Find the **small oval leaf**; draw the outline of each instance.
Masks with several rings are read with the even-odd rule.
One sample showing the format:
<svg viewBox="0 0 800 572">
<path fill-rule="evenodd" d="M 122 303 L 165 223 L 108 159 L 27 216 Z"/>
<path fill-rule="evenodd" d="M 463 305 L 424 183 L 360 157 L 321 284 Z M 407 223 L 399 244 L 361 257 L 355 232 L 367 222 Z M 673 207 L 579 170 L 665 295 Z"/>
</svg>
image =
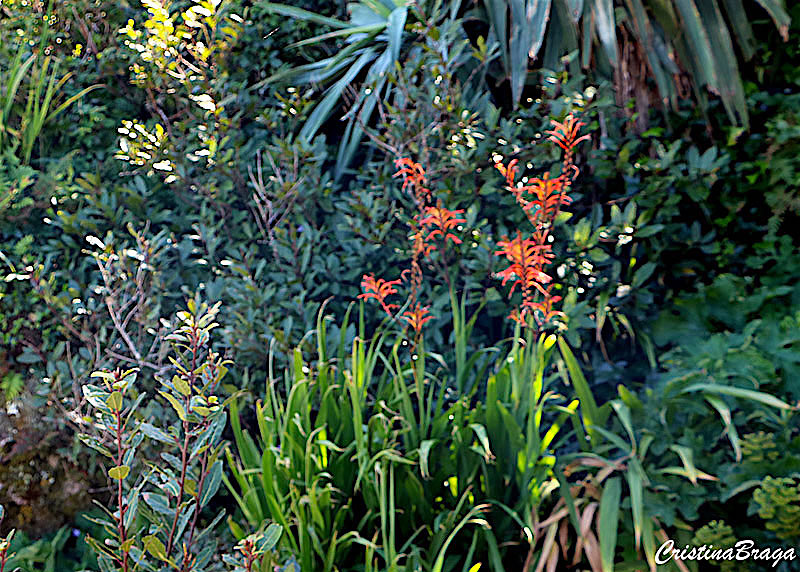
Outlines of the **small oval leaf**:
<svg viewBox="0 0 800 572">
<path fill-rule="evenodd" d="M 126 465 L 121 465 L 109 469 L 108 473 L 111 478 L 117 480 L 122 480 L 126 478 L 130 472 L 130 468 Z"/>
</svg>

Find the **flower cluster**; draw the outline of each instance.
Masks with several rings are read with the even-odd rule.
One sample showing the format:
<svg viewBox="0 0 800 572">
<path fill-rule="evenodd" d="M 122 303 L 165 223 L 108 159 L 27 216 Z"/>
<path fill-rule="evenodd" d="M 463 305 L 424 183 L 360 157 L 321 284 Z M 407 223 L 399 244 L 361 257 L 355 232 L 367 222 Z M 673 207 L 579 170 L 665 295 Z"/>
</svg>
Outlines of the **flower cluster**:
<svg viewBox="0 0 800 572">
<path fill-rule="evenodd" d="M 389 316 L 394 317 L 394 312 L 400 305 L 387 303 L 387 297 L 398 293 L 395 286 L 408 281 L 409 291 L 406 304 L 409 309 L 401 317 L 416 335 L 420 334 L 425 323 L 433 318 L 429 313 L 429 306 L 423 306 L 417 299 L 424 279 L 420 260 L 431 257 L 433 251 L 446 249 L 448 243 L 457 245 L 463 242 L 453 231 L 460 231 L 460 225 L 465 224 L 467 219 L 461 218 L 464 210 L 450 210 L 444 207 L 440 200 L 433 204 L 433 194 L 427 186 L 426 174 L 422 165 L 407 158 L 401 158 L 394 162 L 398 169 L 394 176 L 403 178 L 402 189 L 412 195 L 417 213 L 409 220 L 412 255 L 409 267 L 401 273 L 401 279 L 388 281 L 370 274 L 363 275 L 361 284 L 363 292 L 358 298 L 365 299 L 375 299 Z"/>
<path fill-rule="evenodd" d="M 554 305 L 562 299 L 552 293 L 553 279 L 545 270 L 554 257 L 551 230 L 563 206 L 572 203 L 568 193 L 580 170 L 574 165 L 574 150 L 578 143 L 589 138 L 588 134 L 580 137 L 580 129 L 584 124 L 570 114 L 563 123 L 552 121 L 554 129 L 548 132 L 548 140 L 559 146 L 564 152 L 561 173 L 554 178 L 547 172 L 540 178 L 534 177 L 525 184 L 517 181 L 518 159 L 511 160 L 507 166 L 498 161 L 495 166 L 505 179 L 505 186 L 513 195 L 534 228 L 531 237 L 524 237 L 519 230 L 514 238 L 505 237 L 498 245 L 497 256 L 504 256 L 510 265 L 496 275 L 502 279 L 503 286 L 511 281 L 511 294 L 518 285 L 522 295 L 522 301 L 519 307 L 514 309 L 509 317 L 524 326 L 528 324 L 528 317 L 533 316 L 538 326 L 543 326 L 564 313 L 555 310 Z"/>
<path fill-rule="evenodd" d="M 389 296 L 398 292 L 393 286 L 399 284 L 403 281 L 399 280 L 386 281 L 380 278 L 376 279 L 374 275 L 367 275 L 363 275 L 361 285 L 364 292 L 358 298 L 367 299 L 376 299 L 387 314 L 392 315 L 394 309 L 400 307 L 396 304 L 387 304 L 385 299 Z"/>
</svg>

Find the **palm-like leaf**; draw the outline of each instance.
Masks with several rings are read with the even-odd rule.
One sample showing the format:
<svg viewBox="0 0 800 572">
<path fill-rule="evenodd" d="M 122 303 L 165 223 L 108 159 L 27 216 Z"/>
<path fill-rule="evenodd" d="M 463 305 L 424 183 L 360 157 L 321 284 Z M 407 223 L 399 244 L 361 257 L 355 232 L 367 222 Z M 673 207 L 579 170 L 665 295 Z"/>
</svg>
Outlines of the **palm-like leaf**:
<svg viewBox="0 0 800 572">
<path fill-rule="evenodd" d="M 587 67 L 593 62 L 596 69 L 601 58 L 615 71 L 616 81 L 641 82 L 646 78 L 623 78 L 620 30 L 637 45 L 637 53 L 642 54 L 662 100 L 674 105 L 678 98 L 676 78 L 682 68 L 689 74 L 699 100 L 705 102 L 705 92 L 709 91 L 719 96 L 732 122 L 747 126 L 748 119 L 735 44 L 747 60 L 755 54 L 753 34 L 742 0 L 484 0 L 483 5 L 495 39 L 500 43 L 502 60 L 515 103 L 521 98 L 530 64 L 556 70 L 559 56 L 580 49 L 582 66 Z M 774 22 L 781 35 L 786 39 L 790 20 L 783 0 L 756 0 Z"/>
<path fill-rule="evenodd" d="M 388 97 L 392 87 L 386 80 L 388 73 L 399 59 L 408 10 L 405 0 L 362 0 L 348 6 L 350 17 L 348 22 L 322 16 L 297 8 L 280 4 L 265 3 L 267 10 L 273 13 L 332 26 L 336 30 L 297 42 L 294 47 L 316 43 L 343 37 L 346 45 L 335 55 L 317 62 L 285 70 L 266 79 L 263 83 L 291 79 L 300 83 L 330 84 L 301 129 L 300 137 L 311 139 L 340 104 L 347 89 L 361 74 L 369 90 L 360 90 L 354 103 L 345 116 L 349 120 L 338 152 L 336 177 L 340 176 L 350 162 L 363 135 L 363 125 L 371 115 L 379 98 Z"/>
</svg>

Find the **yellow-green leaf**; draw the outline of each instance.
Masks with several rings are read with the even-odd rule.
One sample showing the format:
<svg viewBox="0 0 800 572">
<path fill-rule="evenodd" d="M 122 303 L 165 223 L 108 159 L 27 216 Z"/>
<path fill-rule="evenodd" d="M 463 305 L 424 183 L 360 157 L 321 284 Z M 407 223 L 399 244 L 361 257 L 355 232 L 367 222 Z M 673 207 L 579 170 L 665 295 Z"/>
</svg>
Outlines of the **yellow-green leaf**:
<svg viewBox="0 0 800 572">
<path fill-rule="evenodd" d="M 127 465 L 121 465 L 109 469 L 108 473 L 111 478 L 117 480 L 123 480 L 128 476 L 130 469 Z"/>
<path fill-rule="evenodd" d="M 202 416 L 205 417 L 209 415 L 211 411 L 208 407 L 202 406 L 193 406 L 193 411 Z"/>
<path fill-rule="evenodd" d="M 181 421 L 186 421 L 186 412 L 184 407 L 179 402 L 175 397 L 168 393 L 163 391 L 158 392 L 166 399 L 167 399 L 175 410 L 179 417 Z"/>
<path fill-rule="evenodd" d="M 175 375 L 172 380 L 173 385 L 178 392 L 185 396 L 191 395 L 191 389 L 188 383 L 184 379 L 177 375 Z"/>
<path fill-rule="evenodd" d="M 146 551 L 159 560 L 166 561 L 168 560 L 165 547 L 162 541 L 153 535 L 143 537 L 143 544 Z"/>
<path fill-rule="evenodd" d="M 115 380 L 114 379 L 114 375 L 113 374 L 109 372 L 99 371 L 95 371 L 89 376 L 93 378 L 97 377 L 111 381 Z"/>
<path fill-rule="evenodd" d="M 113 411 L 120 411 L 122 407 L 123 399 L 121 392 L 117 391 L 113 391 L 106 400 L 106 405 Z"/>
</svg>

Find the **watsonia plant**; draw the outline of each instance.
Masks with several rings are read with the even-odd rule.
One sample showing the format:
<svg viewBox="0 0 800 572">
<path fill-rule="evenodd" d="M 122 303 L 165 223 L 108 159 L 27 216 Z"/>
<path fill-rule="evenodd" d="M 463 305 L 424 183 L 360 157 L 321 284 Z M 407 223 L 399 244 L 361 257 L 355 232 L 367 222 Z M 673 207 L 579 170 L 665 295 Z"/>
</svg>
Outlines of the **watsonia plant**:
<svg viewBox="0 0 800 572">
<path fill-rule="evenodd" d="M 443 206 L 441 199 L 435 197 L 428 183 L 424 166 L 406 157 L 394 161 L 398 169 L 394 177 L 401 177 L 403 181 L 402 190 L 408 192 L 413 202 L 413 214 L 408 221 L 410 241 L 412 245 L 409 267 L 401 272 L 399 279 L 387 280 L 368 274 L 363 275 L 361 285 L 363 291 L 359 298 L 376 300 L 393 323 L 402 320 L 405 329 L 411 328 L 414 333 L 413 342 L 408 348 L 409 354 L 416 363 L 415 380 L 420 381 L 424 368 L 424 345 L 423 326 L 435 317 L 430 314 L 430 305 L 423 306 L 418 302 L 424 279 L 422 265 L 426 263 L 436 271 L 437 275 L 448 288 L 451 302 L 455 365 L 454 369 L 455 387 L 460 395 L 480 376 L 473 373 L 475 366 L 489 351 L 475 352 L 471 357 L 467 358 L 467 343 L 478 315 L 486 300 L 481 301 L 471 317 L 467 318 L 467 292 L 464 291 L 459 302 L 451 268 L 452 250 L 463 242 L 456 233 L 462 230 L 466 220 L 462 209 L 451 210 Z M 388 297 L 399 293 L 396 287 L 408 282 L 408 291 L 404 305 L 386 302 Z M 483 367 L 488 366 L 488 361 L 484 360 Z"/>
<path fill-rule="evenodd" d="M 305 360 L 299 348 L 282 380 L 269 377 L 263 402 L 256 402 L 257 435 L 252 436 L 243 428 L 234 405 L 231 418 L 237 450 L 228 457 L 232 478 L 227 483 L 241 510 L 242 520 L 229 519 L 235 536 L 242 537 L 268 520 L 285 527 L 278 549 L 296 559 L 300 570 L 430 570 L 477 569 L 478 563 L 497 571 L 521 569 L 527 555 L 536 563 L 539 507 L 554 491 L 554 447 L 565 423 L 577 410 L 578 400 L 568 402 L 553 390 L 558 377 L 544 373 L 555 346 L 555 336 L 534 338 L 534 332 L 517 329 L 516 341 L 481 385 L 486 397 L 478 400 L 477 387 L 448 406 L 443 398 L 447 385 L 428 371 L 418 384 L 413 374 L 419 361 L 402 357 L 407 340 L 400 334 L 393 341 L 385 331 L 367 339 L 361 316 L 356 336 L 348 343 L 349 312 L 340 326 L 338 339 L 329 339 L 329 318 L 320 313 L 316 331 L 316 355 Z"/>
<path fill-rule="evenodd" d="M 550 140 L 564 151 L 560 175 L 551 178 L 548 171 L 543 176 L 532 178 L 525 183 L 517 182 L 518 160 L 514 159 L 504 166 L 499 160 L 494 164 L 504 177 L 507 190 L 512 193 L 533 227 L 533 233 L 527 238 L 518 230 L 515 238 L 506 237 L 497 244 L 502 248 L 495 254 L 505 257 L 511 265 L 497 274 L 505 283 L 512 282 L 511 294 L 518 285 L 522 294 L 522 301 L 512 312 L 509 317 L 524 326 L 531 326 L 534 319 L 538 329 L 564 314 L 553 307 L 562 298 L 553 294 L 553 279 L 545 270 L 555 256 L 552 247 L 554 238 L 552 231 L 563 205 L 568 205 L 572 200 L 568 192 L 580 171 L 574 162 L 575 147 L 582 141 L 589 139 L 588 135 L 580 136 L 580 129 L 584 124 L 569 113 L 563 123 L 552 120 L 554 129 L 547 132 Z"/>
<path fill-rule="evenodd" d="M 82 435 L 82 441 L 111 460 L 108 475 L 112 483 L 111 508 L 96 522 L 102 525 L 107 536 L 104 542 L 88 537 L 103 572 L 178 570 L 182 572 L 217 570 L 215 525 L 225 516 L 223 510 L 204 528 L 200 529 L 200 513 L 217 493 L 222 479 L 221 436 L 227 420 L 226 405 L 217 394 L 229 363 L 212 350 L 211 337 L 219 307 L 190 301 L 187 310 L 177 313 L 177 327 L 166 337 L 173 345 L 172 363 L 174 376 L 161 380 L 159 394 L 177 419 L 173 423 L 151 424 L 136 415 L 146 396 L 136 385 L 137 370 L 97 371 L 91 375 L 101 383 L 83 386 L 83 393 L 95 411 L 93 426 L 95 433 Z M 239 548 L 241 556 L 225 556 L 224 561 L 243 570 L 255 570 L 254 564 L 269 560 L 269 552 L 281 531 L 272 528 L 264 535 L 245 538 Z M 146 436 L 160 453 L 157 459 L 139 461 L 136 455 Z"/>
<path fill-rule="evenodd" d="M 256 402 L 257 436 L 245 432 L 235 409 L 231 415 L 237 449 L 228 459 L 233 477 L 228 484 L 241 510 L 243 521 L 230 520 L 231 528 L 239 538 L 265 521 L 274 521 L 286 529 L 278 549 L 297 558 L 300 570 L 433 570 L 476 570 L 484 565 L 495 571 L 540 569 L 553 563 L 553 532 L 540 521 L 541 507 L 557 502 L 549 497 L 559 488 L 555 451 L 560 441 L 576 434 L 563 429 L 570 418 L 579 439 L 593 438 L 608 412 L 597 406 L 577 362 L 563 340 L 539 330 L 553 317 L 541 309 L 558 301 L 541 278 L 550 256 L 532 262 L 521 252 L 518 263 L 521 279 L 532 286 L 517 315 L 514 335 L 508 349 L 490 348 L 466 358 L 467 341 L 475 316 L 465 319 L 466 297 L 459 304 L 446 256 L 434 257 L 460 241 L 457 235 L 461 212 L 447 210 L 431 195 L 422 165 L 401 158 L 398 173 L 414 201 L 415 212 L 409 221 L 412 247 L 410 267 L 392 280 L 364 274 L 360 298 L 377 302 L 390 318 L 388 328 L 369 336 L 364 327 L 362 304 L 358 328 L 351 328 L 347 311 L 338 340 L 330 340 L 323 307 L 315 330 L 316 354 L 307 358 L 298 348 L 281 384 L 270 368 L 264 402 Z M 548 237 L 575 173 L 572 158 L 580 124 L 570 117 L 551 134 L 566 149 L 562 176 L 526 190 L 517 196 L 538 232 L 528 250 L 550 250 Z M 432 318 L 419 300 L 423 280 L 422 262 L 439 269 L 452 294 L 455 364 L 424 350 L 422 326 Z M 557 391 L 558 374 L 549 371 L 557 340 L 564 360 L 563 375 L 579 398 L 571 399 Z M 495 362 L 475 369 L 475 355 L 498 355 Z M 471 370 L 476 383 L 464 384 L 466 370 Z M 407 288 L 405 303 L 398 295 Z M 583 422 L 576 414 L 580 403 Z"/>
<path fill-rule="evenodd" d="M 398 169 L 394 177 L 403 177 L 402 189 L 410 194 L 413 200 L 415 212 L 409 223 L 412 246 L 410 266 L 401 272 L 401 279 L 387 281 L 370 274 L 364 274 L 361 285 L 364 292 L 358 298 L 376 299 L 390 318 L 395 318 L 394 313 L 401 306 L 385 302 L 389 296 L 399 292 L 393 287 L 404 282 L 409 283 L 407 300 L 403 307 L 409 309 L 400 316 L 414 332 L 414 339 L 418 343 L 422 335 L 422 326 L 434 317 L 428 314 L 430 306 L 422 306 L 418 300 L 424 277 L 422 267 L 423 259 L 435 264 L 447 284 L 451 287 L 451 279 L 445 260 L 440 260 L 433 257 L 434 250 L 445 253 L 449 242 L 457 245 L 462 242 L 460 238 L 451 232 L 467 221 L 460 217 L 464 210 L 449 210 L 443 206 L 441 200 L 434 201 L 433 194 L 427 183 L 424 167 L 408 158 L 400 158 L 395 163 Z"/>
</svg>

